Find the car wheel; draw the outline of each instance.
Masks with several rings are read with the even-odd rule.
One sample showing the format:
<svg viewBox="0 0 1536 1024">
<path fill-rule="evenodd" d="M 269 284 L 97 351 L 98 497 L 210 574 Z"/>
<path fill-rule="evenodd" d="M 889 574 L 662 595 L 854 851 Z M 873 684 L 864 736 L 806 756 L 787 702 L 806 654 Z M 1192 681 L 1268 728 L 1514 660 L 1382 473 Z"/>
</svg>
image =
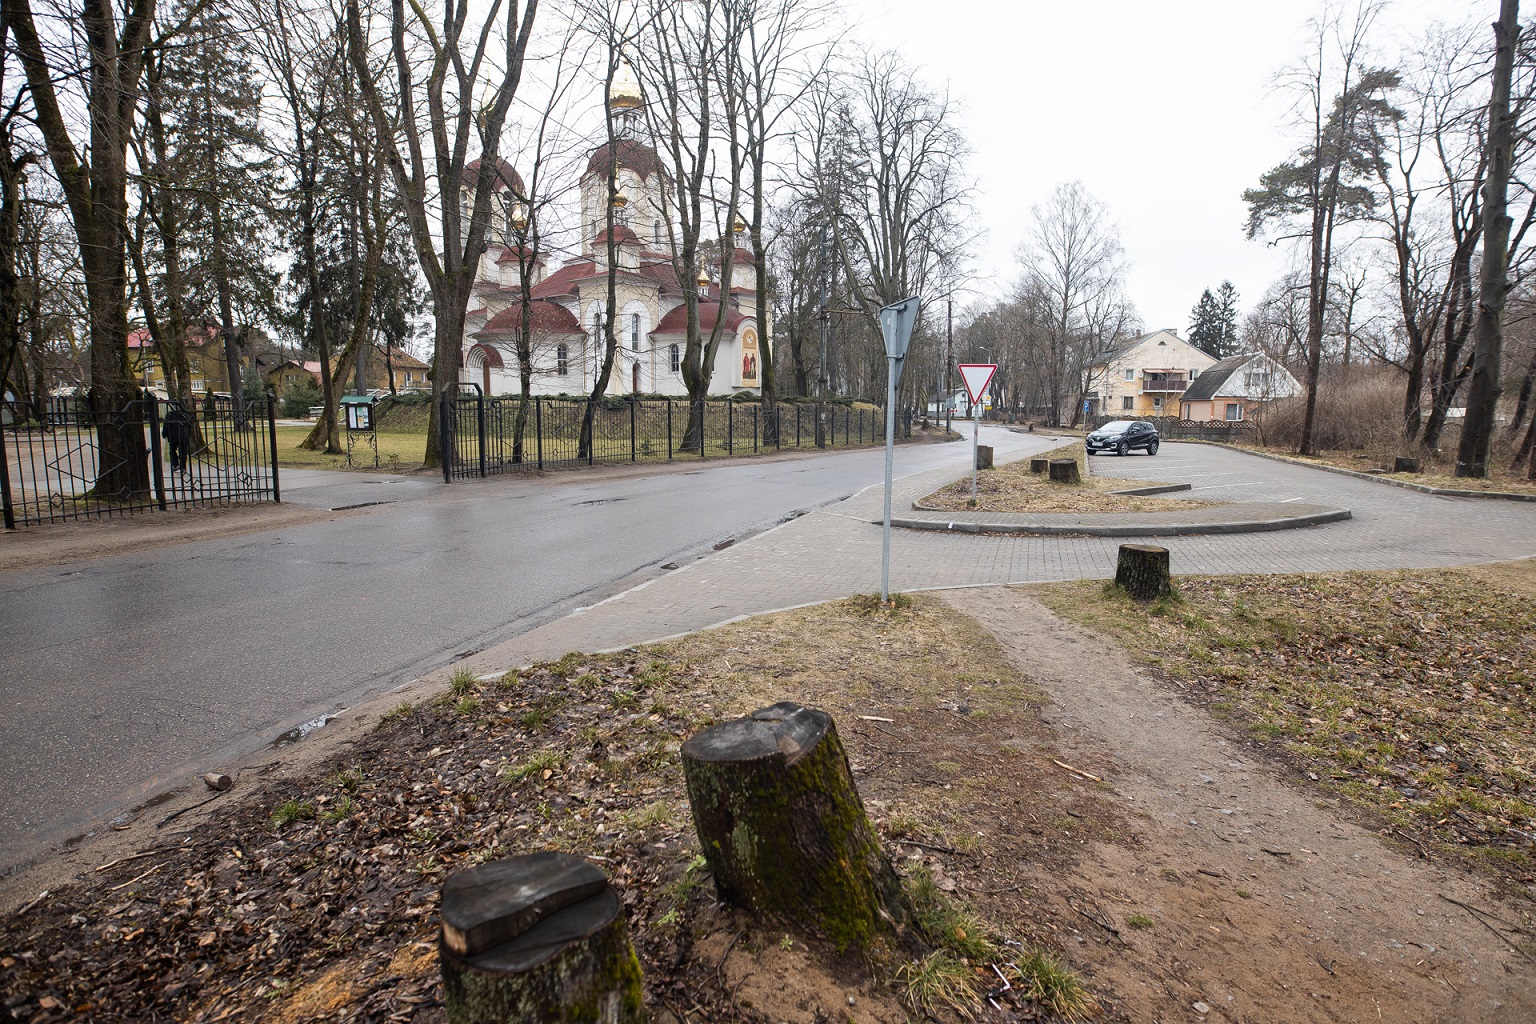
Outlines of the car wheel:
<svg viewBox="0 0 1536 1024">
<path fill-rule="evenodd" d="M 1159 441 L 1156 438 L 1149 443 L 1147 450 L 1148 456 L 1155 456 L 1159 447 Z"/>
<path fill-rule="evenodd" d="M 1125 440 L 1121 440 L 1116 447 L 1117 454 L 1120 456 L 1125 456 L 1128 452 L 1128 444 Z"/>
</svg>

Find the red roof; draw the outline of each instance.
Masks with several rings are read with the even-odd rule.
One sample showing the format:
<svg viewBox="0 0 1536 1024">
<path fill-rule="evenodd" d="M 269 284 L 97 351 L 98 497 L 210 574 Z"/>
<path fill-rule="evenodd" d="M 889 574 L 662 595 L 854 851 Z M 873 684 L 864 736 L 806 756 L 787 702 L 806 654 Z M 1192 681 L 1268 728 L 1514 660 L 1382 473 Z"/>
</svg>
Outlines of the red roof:
<svg viewBox="0 0 1536 1024">
<path fill-rule="evenodd" d="M 519 197 L 525 196 L 525 188 L 523 180 L 514 167 L 505 159 L 498 157 L 495 162 L 499 172 L 493 184 L 495 188 L 509 188 Z M 483 160 L 478 158 L 465 165 L 463 184 L 467 187 L 475 187 Z"/>
<path fill-rule="evenodd" d="M 626 225 L 616 225 L 612 230 L 615 242 L 620 245 L 631 244 L 639 246 L 644 244 L 631 228 Z M 594 243 L 606 244 L 609 233 L 605 228 L 595 239 Z"/>
<path fill-rule="evenodd" d="M 653 148 L 630 137 L 615 140 L 617 166 L 635 171 L 643 179 L 665 173 L 659 157 Z M 610 157 L 609 145 L 605 143 L 594 150 L 587 166 L 586 175 L 598 175 L 606 178 Z"/>
<path fill-rule="evenodd" d="M 200 337 L 196 327 L 189 327 L 189 333 L 185 340 L 186 345 L 197 347 L 205 345 L 217 338 L 220 329 L 215 325 L 204 325 Z M 154 348 L 155 343 L 147 328 L 139 328 L 130 332 L 127 339 L 127 348 L 132 349 Z"/>
<path fill-rule="evenodd" d="M 533 251 L 525 246 L 504 247 L 501 254 L 496 260 L 496 264 L 519 263 L 524 259 L 535 256 Z M 533 261 L 536 265 L 545 263 L 543 255 L 539 254 Z"/>
<path fill-rule="evenodd" d="M 532 293 L 535 298 L 545 298 L 573 294 L 577 282 L 594 276 L 595 264 L 591 261 L 577 261 L 566 265 L 547 277 L 534 288 Z"/>
<path fill-rule="evenodd" d="M 682 334 L 686 333 L 687 315 L 687 307 L 683 303 L 666 314 L 652 333 L 657 335 L 668 334 Z M 701 300 L 698 305 L 700 331 L 712 330 L 719 315 L 720 306 L 718 302 L 707 302 Z M 746 318 L 742 313 L 733 308 L 727 310 L 725 327 L 734 332 Z"/>
<path fill-rule="evenodd" d="M 535 300 L 530 304 L 531 324 L 533 330 L 546 334 L 567 334 L 580 335 L 585 333 L 575 316 L 563 306 L 546 300 Z M 496 314 L 474 337 L 482 337 L 515 334 L 520 328 L 522 308 L 520 303 L 516 303 Z"/>
</svg>

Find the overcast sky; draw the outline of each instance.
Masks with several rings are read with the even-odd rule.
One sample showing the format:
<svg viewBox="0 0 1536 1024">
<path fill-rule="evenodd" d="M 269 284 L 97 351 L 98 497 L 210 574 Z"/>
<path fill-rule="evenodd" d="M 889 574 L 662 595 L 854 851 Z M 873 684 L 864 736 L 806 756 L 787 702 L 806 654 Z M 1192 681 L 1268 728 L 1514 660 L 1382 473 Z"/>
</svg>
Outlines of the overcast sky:
<svg viewBox="0 0 1536 1024">
<path fill-rule="evenodd" d="M 987 231 L 976 260 L 976 290 L 989 296 L 1004 295 L 1017 275 L 1012 252 L 1029 231 L 1030 207 L 1046 198 L 1057 183 L 1077 179 L 1111 211 L 1130 262 L 1126 288 L 1148 330 L 1171 326 L 1186 335 L 1190 311 L 1203 291 L 1230 279 L 1239 290 L 1244 313 L 1287 268 L 1292 254 L 1245 238 L 1242 191 L 1294 151 L 1299 136 L 1289 124 L 1289 99 L 1276 88 L 1276 73 L 1297 63 L 1305 50 L 1307 20 L 1321 12 L 1321 0 L 1094 0 L 1087 2 L 1020 0 L 849 0 L 850 13 L 863 12 L 856 36 L 903 54 L 935 88 L 949 87 L 974 153 L 969 169 L 978 181 L 977 207 Z M 1434 21 L 1497 15 L 1498 0 L 1394 0 L 1373 34 L 1384 54 Z"/>
</svg>

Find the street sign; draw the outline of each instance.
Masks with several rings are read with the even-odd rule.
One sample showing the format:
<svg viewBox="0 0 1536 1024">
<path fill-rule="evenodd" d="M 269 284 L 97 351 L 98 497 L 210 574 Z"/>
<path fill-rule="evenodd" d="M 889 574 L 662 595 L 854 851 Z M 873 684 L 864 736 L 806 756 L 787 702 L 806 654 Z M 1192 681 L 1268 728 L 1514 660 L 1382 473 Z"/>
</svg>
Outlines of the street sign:
<svg viewBox="0 0 1536 1024">
<path fill-rule="evenodd" d="M 989 384 L 997 369 L 997 364 L 958 364 L 958 370 L 964 382 L 970 400 L 973 405 L 980 403 Z"/>
<path fill-rule="evenodd" d="M 892 376 L 898 388 L 904 365 L 904 358 L 908 348 L 920 305 L 920 298 L 915 296 L 883 307 L 878 312 L 887 359 L 892 360 Z"/>
</svg>

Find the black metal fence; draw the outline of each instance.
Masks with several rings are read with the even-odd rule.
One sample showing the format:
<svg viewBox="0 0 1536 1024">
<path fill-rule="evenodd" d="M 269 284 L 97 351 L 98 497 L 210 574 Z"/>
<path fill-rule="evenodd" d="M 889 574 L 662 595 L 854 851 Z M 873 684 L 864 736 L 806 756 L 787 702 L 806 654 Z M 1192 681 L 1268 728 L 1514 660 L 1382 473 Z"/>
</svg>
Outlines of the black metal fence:
<svg viewBox="0 0 1536 1024">
<path fill-rule="evenodd" d="M 147 392 L 121 406 L 105 406 L 87 395 L 50 398 L 44 407 L 7 403 L 0 418 L 0 469 L 5 527 L 134 514 L 153 510 L 281 499 L 276 454 L 275 403 L 271 396 L 237 410 L 230 396 L 205 395 L 188 410 Z"/>
<path fill-rule="evenodd" d="M 582 399 L 530 398 L 526 404 L 516 397 L 485 398 L 473 384 L 445 398 L 439 409 L 445 480 L 512 472 L 613 463 L 667 461 L 749 454 L 767 450 L 817 447 L 817 406 L 800 403 L 767 404 L 729 399 L 701 401 L 614 397 L 592 402 L 590 436 L 583 441 L 583 423 L 590 402 Z M 825 447 L 852 447 L 884 443 L 884 417 L 880 410 L 828 404 Z"/>
<path fill-rule="evenodd" d="M 1105 415 L 1091 417 L 1089 430 L 1096 429 L 1109 422 L 1124 419 L 1139 419 L 1153 424 L 1162 440 L 1180 440 L 1189 439 L 1234 442 L 1244 442 L 1249 440 L 1257 425 L 1252 420 L 1218 420 L 1204 421 L 1182 420 L 1175 417 L 1140 417 Z"/>
</svg>

